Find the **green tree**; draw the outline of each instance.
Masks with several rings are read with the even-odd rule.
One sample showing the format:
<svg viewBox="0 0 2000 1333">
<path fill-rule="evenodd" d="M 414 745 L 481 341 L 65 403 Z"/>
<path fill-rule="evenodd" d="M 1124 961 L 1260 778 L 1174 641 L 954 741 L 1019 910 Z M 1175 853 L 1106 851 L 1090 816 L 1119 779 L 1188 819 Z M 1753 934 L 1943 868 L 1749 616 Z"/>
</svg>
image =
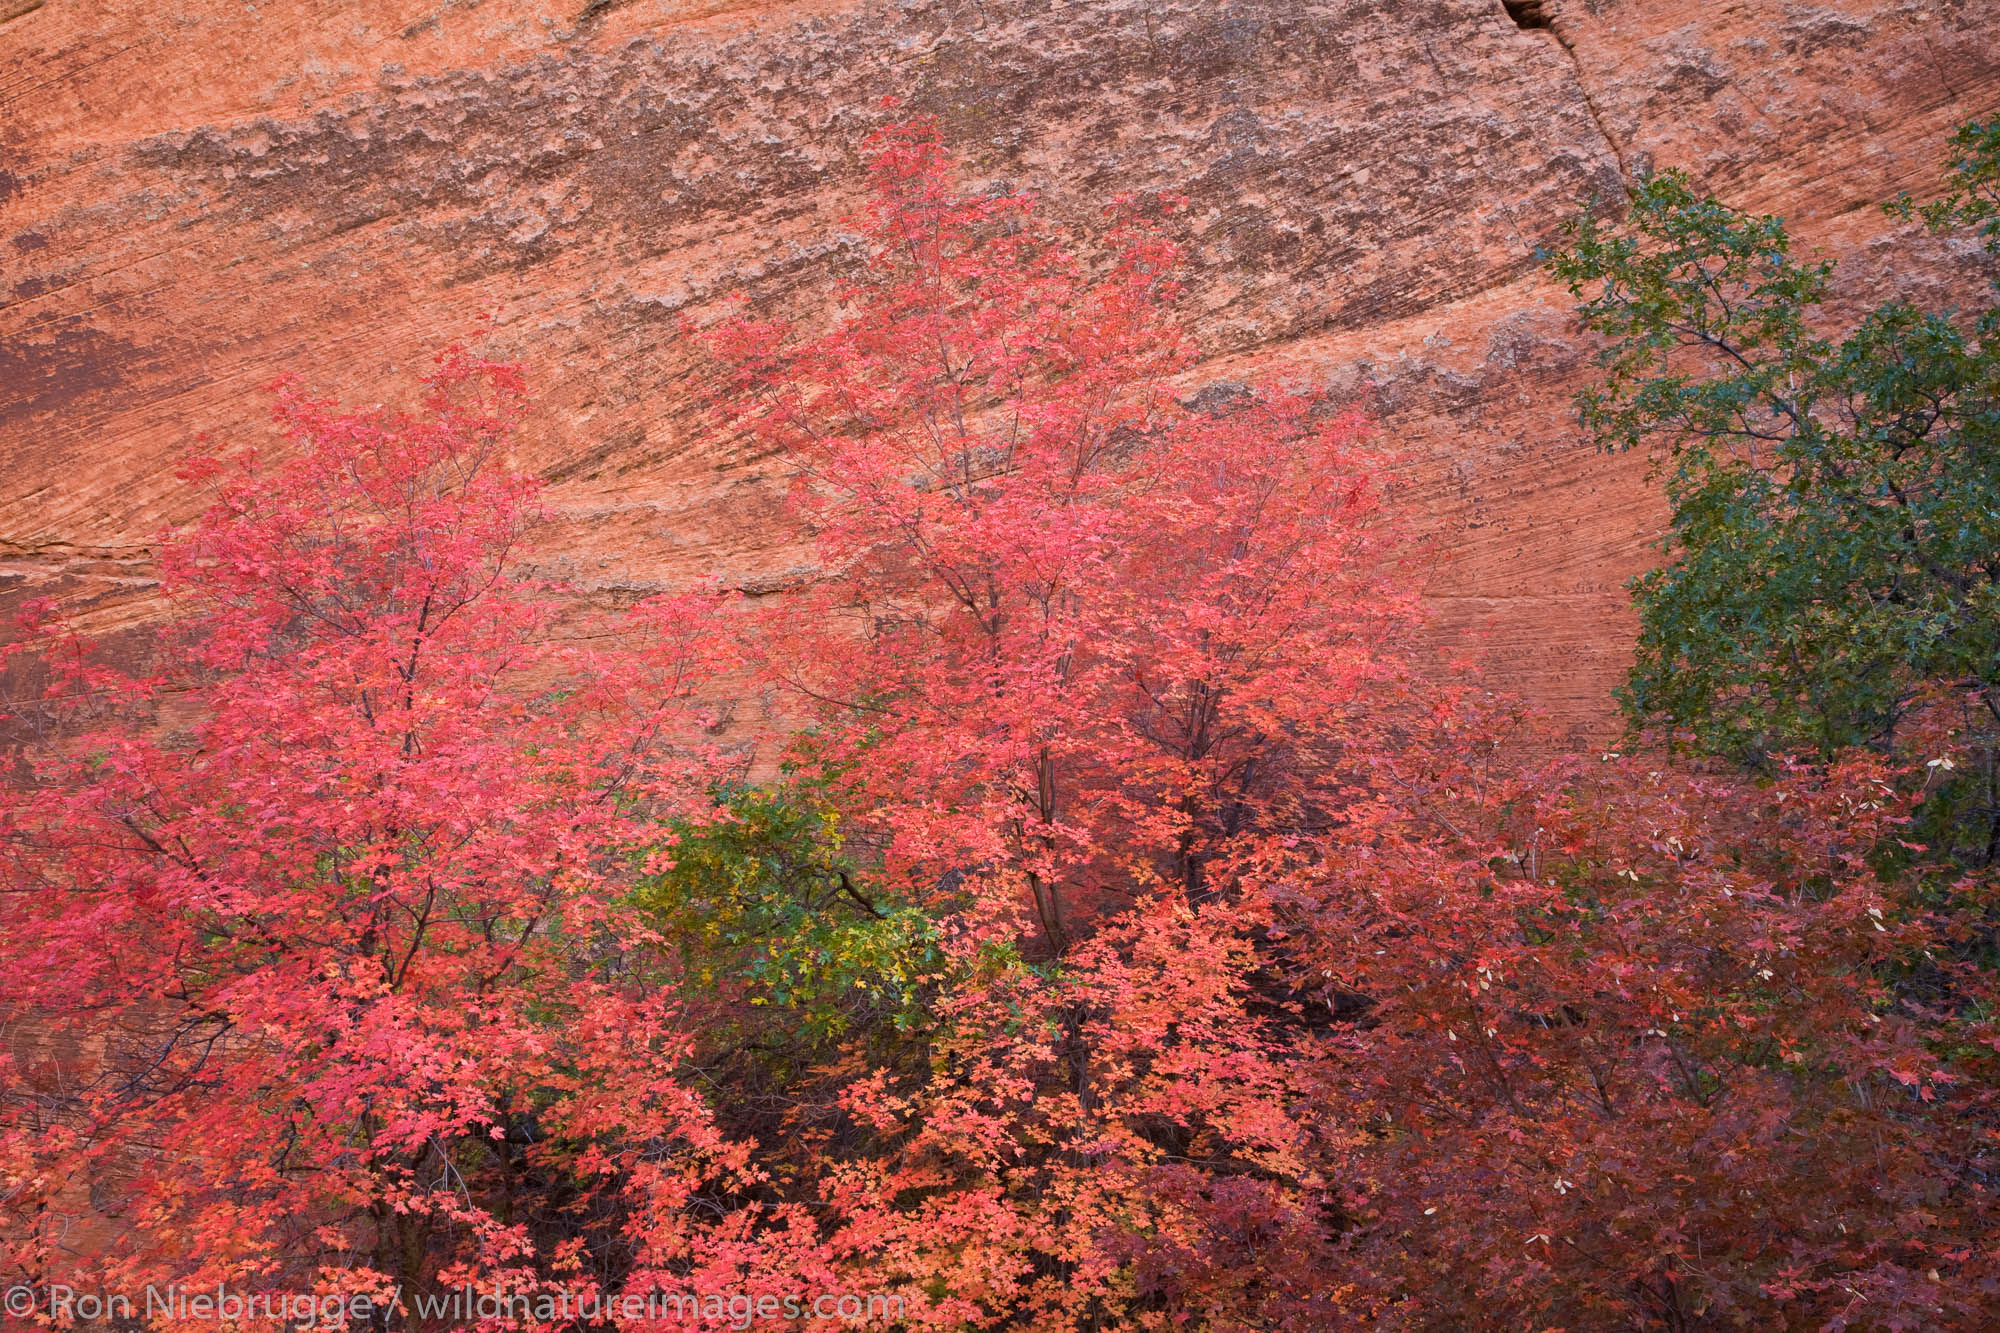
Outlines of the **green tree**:
<svg viewBox="0 0 2000 1333">
<path fill-rule="evenodd" d="M 1831 262 L 1796 257 L 1780 219 L 1746 214 L 1698 193 L 1684 174 L 1666 170 L 1640 183 L 1621 222 L 1589 210 L 1570 224 L 1550 267 L 1577 299 L 1583 324 L 1605 338 L 1599 381 L 1578 396 L 1581 421 L 1604 449 L 1652 448 L 1671 506 L 1667 564 L 1632 583 L 1641 623 L 1635 666 L 1619 698 L 1635 728 L 1665 725 L 1698 748 L 1755 764 L 1778 751 L 1826 754 L 1855 744 L 1889 749 L 1906 736 L 1933 700 L 1953 704 L 1957 738 L 1976 758 L 1934 803 L 1973 858 L 1990 862 L 2000 849 L 1992 736 L 2000 717 L 2000 309 L 1988 294 L 1971 312 L 1889 302 L 1840 333 L 1826 309 Z M 1983 243 L 1965 247 L 1985 267 L 2000 250 L 2000 119 L 1959 130 L 1940 198 L 1927 206 L 1900 199 L 1888 211 Z"/>
<path fill-rule="evenodd" d="M 885 898 L 879 889 L 859 887 L 834 808 L 809 784 L 785 784 L 771 787 L 726 787 L 708 816 L 676 826 L 671 844 L 655 854 L 632 897 L 678 951 L 681 974 L 705 992 L 719 992 L 755 1012 L 771 1011 L 771 1023 L 750 1022 L 732 1037 L 766 1051 L 778 1050 L 775 1034 L 784 1033 L 783 1051 L 804 1060 L 851 1031 L 885 1025 L 901 1034 L 922 1024 L 921 993 L 925 977 L 939 966 L 932 921 L 919 907 Z"/>
</svg>

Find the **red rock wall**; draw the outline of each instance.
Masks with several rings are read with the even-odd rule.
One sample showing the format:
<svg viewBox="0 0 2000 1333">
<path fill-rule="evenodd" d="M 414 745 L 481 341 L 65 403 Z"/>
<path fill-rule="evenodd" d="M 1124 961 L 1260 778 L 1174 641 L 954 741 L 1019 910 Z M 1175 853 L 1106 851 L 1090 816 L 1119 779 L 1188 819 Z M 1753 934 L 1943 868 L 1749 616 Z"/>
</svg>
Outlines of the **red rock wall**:
<svg viewBox="0 0 2000 1333">
<path fill-rule="evenodd" d="M 1680 165 L 1735 202 L 1788 215 L 1807 239 L 1844 255 L 1843 290 L 1869 300 L 1896 284 L 1946 281 L 1937 267 L 1890 260 L 1891 228 L 1872 202 L 1933 181 L 1943 138 L 1958 121 L 2000 110 L 2000 19 L 1991 0 L 1668 3 L 1663 0 L 702 0 L 346 0 L 339 2 L 0 0 L 0 598 L 56 589 L 85 601 L 98 628 L 144 633 L 151 535 L 191 511 L 172 466 L 200 432 L 246 441 L 261 434 L 260 384 L 282 368 L 361 399 L 405 392 L 428 351 L 491 311 L 498 350 L 528 362 L 542 397 L 522 460 L 548 475 L 563 521 L 553 558 L 603 590 L 651 588 L 713 574 L 750 586 L 793 564 L 771 471 L 701 428 L 697 366 L 674 327 L 737 289 L 765 308 L 810 315 L 848 255 L 837 222 L 856 200 L 859 146 L 890 92 L 941 116 L 974 179 L 1037 189 L 1060 214 L 1083 219 L 1119 190 L 1169 188 L 1191 197 L 1186 231 L 1208 379 L 1283 373 L 1362 399 L 1415 460 L 1416 492 L 1440 554 L 1430 587 L 1439 622 L 1509 685 L 1579 730 L 1602 728 L 1630 635 L 1622 581 L 1648 563 L 1660 513 L 1637 458 L 1601 458 L 1580 441 L 1566 405 L 1586 352 L 1532 257 L 1577 202 L 1651 166 Z"/>
</svg>

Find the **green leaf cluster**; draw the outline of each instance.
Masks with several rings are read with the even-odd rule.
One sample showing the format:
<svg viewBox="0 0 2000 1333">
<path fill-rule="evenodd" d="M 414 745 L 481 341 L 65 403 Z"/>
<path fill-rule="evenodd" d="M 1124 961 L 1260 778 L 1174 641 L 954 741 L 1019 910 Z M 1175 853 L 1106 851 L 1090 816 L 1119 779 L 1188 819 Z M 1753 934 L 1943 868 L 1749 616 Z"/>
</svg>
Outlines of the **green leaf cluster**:
<svg viewBox="0 0 2000 1333">
<path fill-rule="evenodd" d="M 2000 310 L 1989 288 L 1971 310 L 1927 309 L 1902 301 L 1882 305 L 1839 333 L 1827 308 L 1831 262 L 1797 257 L 1781 220 L 1747 214 L 1700 194 L 1684 174 L 1664 170 L 1638 185 L 1622 220 L 1590 210 L 1571 223 L 1549 267 L 1576 298 L 1583 324 L 1604 338 L 1598 381 L 1577 397 L 1581 421 L 1604 449 L 1652 449 L 1671 505 L 1667 564 L 1632 583 L 1641 622 L 1636 664 L 1619 699 L 1636 729 L 1666 725 L 1703 750 L 1754 763 L 1777 751 L 1828 753 L 1852 745 L 1889 746 L 1914 704 L 1938 686 L 1957 691 L 2000 722 Z M 2000 248 L 2000 120 L 1961 129 L 1940 197 L 1929 205 L 1900 200 L 1887 209 L 1954 236 L 1968 264 L 1990 269 Z"/>
<path fill-rule="evenodd" d="M 787 1038 L 810 1048 L 842 1037 L 860 1026 L 884 1025 L 904 1034 L 923 1026 L 925 988 L 942 966 L 931 919 L 917 906 L 880 900 L 859 884 L 834 808 L 800 786 L 736 787 L 719 791 L 714 817 L 678 825 L 666 854 L 670 866 L 640 879 L 633 901 L 657 922 L 662 935 L 678 950 L 683 977 L 710 991 L 725 991 L 756 1007 L 768 1007 L 788 1028 Z"/>
</svg>

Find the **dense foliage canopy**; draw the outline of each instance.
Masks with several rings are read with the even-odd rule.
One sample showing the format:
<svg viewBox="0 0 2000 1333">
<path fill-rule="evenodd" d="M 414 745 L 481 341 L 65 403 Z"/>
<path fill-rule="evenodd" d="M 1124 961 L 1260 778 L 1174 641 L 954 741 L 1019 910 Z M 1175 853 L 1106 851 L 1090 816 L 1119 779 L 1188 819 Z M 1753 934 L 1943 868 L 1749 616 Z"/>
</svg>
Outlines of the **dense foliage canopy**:
<svg viewBox="0 0 2000 1333">
<path fill-rule="evenodd" d="M 473 1322 L 435 1303 L 462 1283 L 505 1296 L 491 1328 L 746 1328 L 814 1310 L 831 1326 L 908 1329 L 1982 1328 L 2000 1308 L 1993 881 L 1907 837 L 1926 768 L 1874 751 L 1775 761 L 1756 777 L 1619 754 L 1553 757 L 1505 702 L 1417 669 L 1418 600 L 1386 502 L 1395 462 L 1359 418 L 1294 385 L 1186 392 L 1167 199 L 1118 200 L 1103 244 L 1074 244 L 1019 197 L 964 194 L 929 121 L 878 135 L 864 269 L 815 331 L 735 318 L 691 331 L 713 354 L 718 419 L 789 461 L 813 576 L 765 605 L 694 592 L 612 613 L 527 574 L 539 501 L 505 460 L 523 394 L 517 369 L 448 351 L 421 412 L 351 411 L 279 388 L 280 457 L 193 465 L 211 507 L 166 548 L 174 626 L 155 665 L 120 671 L 40 604 L 8 657 L 26 770 L 0 804 L 0 1263 L 31 1290 L 129 1291 L 146 1282 L 370 1295 L 364 1325 L 442 1330 Z M 707 706 L 750 678 L 790 729 L 771 761 L 724 748 Z M 1966 756 L 1947 729 L 1929 753 Z"/>
</svg>

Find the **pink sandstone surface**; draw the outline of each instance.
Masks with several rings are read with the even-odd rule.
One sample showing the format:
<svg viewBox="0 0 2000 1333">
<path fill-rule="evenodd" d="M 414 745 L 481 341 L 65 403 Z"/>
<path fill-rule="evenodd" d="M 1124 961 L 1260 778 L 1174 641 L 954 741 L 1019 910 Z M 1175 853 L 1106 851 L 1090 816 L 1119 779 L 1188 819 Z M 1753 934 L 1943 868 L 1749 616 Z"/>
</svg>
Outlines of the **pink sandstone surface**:
<svg viewBox="0 0 2000 1333">
<path fill-rule="evenodd" d="M 1583 198 L 1616 196 L 1637 171 L 1677 165 L 1734 203 L 1787 216 L 1805 241 L 1838 256 L 1843 299 L 1873 301 L 1895 287 L 1951 290 L 1948 248 L 1902 234 L 1873 204 L 1932 182 L 1951 127 L 2000 108 L 2000 10 L 1989 0 L 1668 3 L 1661 0 L 662 0 L 0 1 L 0 606 L 40 592 L 69 596 L 94 629 L 141 637 L 154 611 L 150 542 L 197 503 L 173 475 L 200 435 L 251 443 L 264 438 L 262 384 L 283 369 L 358 401 L 405 396 L 430 351 L 491 315 L 494 350 L 527 363 L 539 398 L 519 459 L 552 482 L 554 564 L 610 597 L 713 577 L 754 590 L 775 587 L 803 558 L 783 517 L 781 475 L 703 423 L 700 362 L 676 329 L 740 291 L 759 309 L 812 319 L 853 252 L 840 223 L 859 197 L 861 145 L 890 93 L 939 116 L 973 183 L 1035 190 L 1058 216 L 1086 223 L 1120 191 L 1184 193 L 1190 305 L 1207 356 L 1192 383 L 1282 374 L 1361 403 L 1411 459 L 1411 493 L 1438 555 L 1428 588 L 1440 632 L 1567 728 L 1600 733 L 1630 648 L 1624 580 L 1652 562 L 1662 509 L 1637 456 L 1602 457 L 1581 438 L 1567 405 L 1589 353 L 1534 256 Z"/>
</svg>

